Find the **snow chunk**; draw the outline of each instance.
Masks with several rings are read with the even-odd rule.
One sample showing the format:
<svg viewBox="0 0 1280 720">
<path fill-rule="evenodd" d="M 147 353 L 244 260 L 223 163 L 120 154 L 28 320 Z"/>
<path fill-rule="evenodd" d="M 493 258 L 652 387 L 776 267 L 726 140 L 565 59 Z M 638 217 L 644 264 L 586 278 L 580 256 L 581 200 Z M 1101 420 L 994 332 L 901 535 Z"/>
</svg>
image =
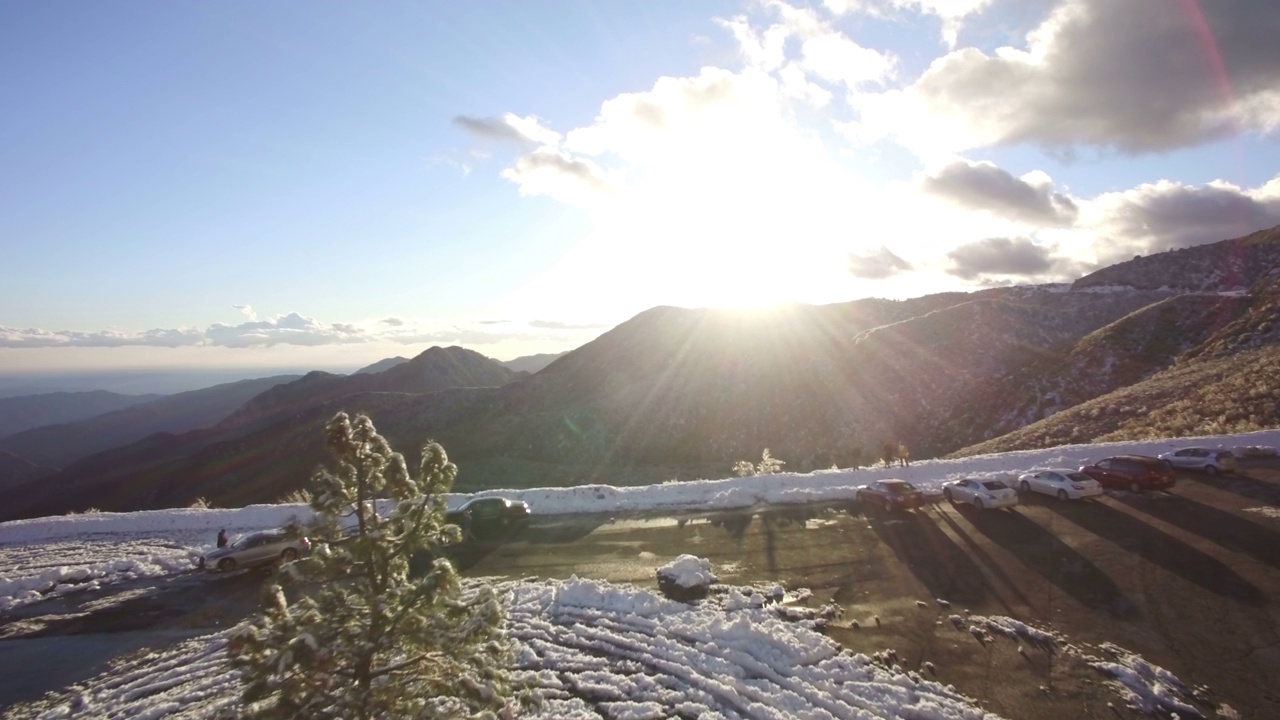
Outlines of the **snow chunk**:
<svg viewBox="0 0 1280 720">
<path fill-rule="evenodd" d="M 687 554 L 682 554 L 675 560 L 657 569 L 657 575 L 660 582 L 664 581 L 684 589 L 691 589 L 701 587 L 708 587 L 718 581 L 717 577 L 713 574 L 710 561 L 706 559 Z"/>
</svg>

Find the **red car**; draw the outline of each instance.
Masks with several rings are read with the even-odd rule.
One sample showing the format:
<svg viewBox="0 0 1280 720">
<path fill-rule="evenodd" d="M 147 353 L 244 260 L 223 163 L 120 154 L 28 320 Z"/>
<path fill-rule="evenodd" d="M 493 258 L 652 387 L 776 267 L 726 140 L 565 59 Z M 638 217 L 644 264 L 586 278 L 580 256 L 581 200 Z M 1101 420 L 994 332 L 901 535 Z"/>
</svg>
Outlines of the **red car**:
<svg viewBox="0 0 1280 720">
<path fill-rule="evenodd" d="M 856 500 L 860 503 L 878 504 L 887 512 L 895 510 L 905 510 L 923 507 L 925 500 L 923 493 L 910 483 L 902 480 L 889 479 L 877 481 L 865 487 L 859 489 L 855 494 Z"/>
<path fill-rule="evenodd" d="M 1145 490 L 1161 490 L 1171 488 L 1175 485 L 1175 478 L 1172 469 L 1158 458 L 1135 455 L 1125 455 L 1107 458 L 1079 469 L 1083 472 L 1093 478 L 1105 487 L 1126 489 L 1136 493 Z"/>
</svg>

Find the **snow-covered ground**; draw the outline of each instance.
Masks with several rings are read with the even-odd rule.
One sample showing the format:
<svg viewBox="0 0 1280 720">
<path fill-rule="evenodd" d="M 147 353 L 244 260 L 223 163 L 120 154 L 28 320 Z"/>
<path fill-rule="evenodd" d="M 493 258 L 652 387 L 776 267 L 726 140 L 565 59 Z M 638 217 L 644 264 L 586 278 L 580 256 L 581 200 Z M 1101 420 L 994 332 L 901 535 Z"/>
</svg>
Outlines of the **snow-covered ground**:
<svg viewBox="0 0 1280 720">
<path fill-rule="evenodd" d="M 615 717 L 641 718 L 710 712 L 707 717 L 844 717 L 983 718 L 991 716 L 950 689 L 917 674 L 847 653 L 805 623 L 784 623 L 758 593 L 721 593 L 697 604 L 675 603 L 640 589 L 584 580 L 504 583 L 510 609 L 510 633 L 520 644 L 521 675 L 537 687 L 544 702 L 538 717 L 598 717 L 593 704 Z M 178 509 L 129 513 L 95 513 L 0 523 L 0 612 L 52 596 L 113 582 L 166 575 L 191 567 L 191 558 L 210 548 L 218 528 L 237 533 L 281 525 L 310 511 L 301 505 L 262 505 L 236 509 Z M 486 492 L 526 500 L 537 515 L 731 509 L 773 504 L 850 500 L 858 488 L 883 477 L 903 477 L 928 492 L 937 492 L 944 481 L 961 476 L 1007 478 L 1036 467 L 1076 467 L 1112 454 L 1156 454 L 1187 445 L 1275 448 L 1280 442 L 1280 430 L 1219 437 L 1075 446 L 947 460 L 920 461 L 906 467 L 850 469 L 623 487 L 601 485 Z M 84 684 L 41 717 L 141 717 L 206 718 L 234 698 L 234 683 L 222 663 L 226 632 L 195 639 L 159 653 L 131 658 L 109 674 Z M 1171 684 L 1159 669 L 1116 647 L 1096 663 L 1125 687 L 1146 682 L 1130 699 L 1137 706 L 1147 697 L 1167 697 Z M 1033 630 L 1007 618 L 982 625 L 983 632 L 1035 638 Z M 451 495 L 450 508 L 471 496 Z"/>
<path fill-rule="evenodd" d="M 954 689 L 899 667 L 888 667 L 843 649 L 814 628 L 816 612 L 803 613 L 798 621 L 783 620 L 776 606 L 765 601 L 775 593 L 732 590 L 697 604 L 678 603 L 634 587 L 574 578 L 566 581 L 508 582 L 498 585 L 508 608 L 507 634 L 516 644 L 516 684 L 529 690 L 534 704 L 522 717 L 567 720 L 607 717 L 640 720 L 673 716 L 712 718 L 916 718 L 920 720 L 997 720 Z M 209 718 L 237 703 L 238 677 L 226 670 L 225 649 L 230 629 L 126 660 L 110 673 L 76 687 L 57 700 L 29 710 L 37 718 Z"/>
</svg>

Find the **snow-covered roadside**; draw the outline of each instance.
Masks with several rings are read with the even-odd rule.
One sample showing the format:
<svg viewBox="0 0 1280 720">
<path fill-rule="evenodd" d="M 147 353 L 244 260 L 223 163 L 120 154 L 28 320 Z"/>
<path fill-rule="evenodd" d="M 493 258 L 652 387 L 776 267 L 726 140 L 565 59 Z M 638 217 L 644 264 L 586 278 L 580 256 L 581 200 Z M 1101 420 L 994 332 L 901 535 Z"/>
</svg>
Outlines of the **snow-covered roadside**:
<svg viewBox="0 0 1280 720">
<path fill-rule="evenodd" d="M 849 500 L 867 483 L 890 477 L 906 479 L 927 491 L 939 491 L 943 482 L 961 476 L 1007 478 L 1036 467 L 1079 467 L 1106 456 L 1129 453 L 1153 455 L 1193 444 L 1227 448 L 1280 446 L 1280 429 L 1235 435 L 1065 446 L 1050 449 L 993 454 L 950 460 L 924 460 L 905 467 L 875 467 L 689 481 L 672 481 L 656 485 L 617 487 L 602 485 L 514 490 L 497 489 L 473 494 L 451 494 L 447 503 L 452 510 L 474 496 L 500 495 L 528 502 L 535 514 L 623 513 L 628 512 L 737 509 L 763 504 L 793 504 Z M 119 513 L 92 513 L 0 523 L 0 547 L 66 538 L 81 540 L 97 536 L 162 538 L 180 542 L 210 543 L 220 527 L 234 533 L 283 525 L 293 518 L 303 519 L 311 512 L 305 505 L 255 505 L 231 509 L 173 509 Z"/>
<path fill-rule="evenodd" d="M 165 574 L 189 567 L 189 557 L 211 549 L 217 531 L 225 527 L 232 535 L 285 524 L 294 519 L 305 519 L 311 511 L 304 505 L 256 505 L 232 509 L 175 509 L 121 513 L 92 513 L 0 523 L 0 611 L 54 594 L 92 586 L 88 583 Z M 955 460 L 927 460 L 906 467 L 846 469 L 711 480 L 686 481 L 634 487 L 588 486 L 487 491 L 476 495 L 502 495 L 527 501 L 536 515 L 733 509 L 766 504 L 795 504 L 851 500 L 858 489 L 875 480 L 890 477 L 906 478 L 929 493 L 937 493 L 944 481 L 963 476 L 1008 478 L 1033 467 L 1077 467 L 1105 456 L 1126 453 L 1156 454 L 1192 444 L 1216 447 L 1275 447 L 1280 444 L 1280 430 L 1214 437 L 1068 446 L 1042 450 L 987 455 Z M 449 507 L 456 508 L 473 495 L 455 494 L 448 498 Z M 137 553 L 127 550 L 125 559 L 110 548 L 135 542 Z M 37 561 L 14 560 L 26 553 L 39 553 L 44 559 Z"/>
<path fill-rule="evenodd" d="M 812 611 L 798 622 L 785 622 L 764 594 L 747 589 L 715 594 L 698 604 L 679 603 L 631 586 L 573 578 L 565 581 L 507 582 L 497 585 L 508 608 L 507 634 L 516 644 L 517 678 L 540 702 L 521 717 L 569 720 L 686 716 L 733 718 L 917 718 L 921 720 L 997 720 L 951 688 L 896 667 L 887 668 L 862 655 L 851 653 L 813 629 Z M 230 630 L 124 660 L 112 670 L 29 710 L 23 715 L 41 718 L 210 718 L 234 701 L 239 687 L 233 673 L 226 672 L 225 647 Z"/>
</svg>

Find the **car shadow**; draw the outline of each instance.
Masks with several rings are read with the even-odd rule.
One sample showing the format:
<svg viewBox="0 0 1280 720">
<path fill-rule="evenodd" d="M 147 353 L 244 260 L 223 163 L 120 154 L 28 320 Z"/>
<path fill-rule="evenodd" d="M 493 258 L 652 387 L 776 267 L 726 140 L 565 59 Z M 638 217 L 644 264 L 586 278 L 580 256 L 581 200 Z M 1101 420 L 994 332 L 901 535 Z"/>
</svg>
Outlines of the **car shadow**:
<svg viewBox="0 0 1280 720">
<path fill-rule="evenodd" d="M 710 525 L 724 530 L 739 543 L 743 541 L 746 531 L 756 515 L 750 511 L 730 511 L 708 515 L 707 520 Z"/>
<path fill-rule="evenodd" d="M 898 558 L 929 591 L 933 597 L 959 603 L 976 605 L 986 600 L 991 591 L 986 577 L 970 556 L 942 531 L 933 518 L 921 511 L 905 513 L 893 513 L 891 519 L 898 522 L 885 522 L 878 518 L 872 520 L 871 527 L 880 540 L 890 547 Z"/>
<path fill-rule="evenodd" d="M 770 573 L 777 573 L 779 565 L 777 555 L 778 535 L 785 533 L 790 526 L 803 526 L 808 520 L 817 516 L 817 508 L 806 505 L 789 506 L 768 508 L 757 513 L 760 519 L 765 542 L 766 566 Z"/>
<path fill-rule="evenodd" d="M 1072 503 L 1058 503 L 1050 506 L 1052 512 L 1087 531 L 1141 557 L 1144 561 L 1161 567 L 1205 589 L 1230 599 L 1251 605 L 1264 605 L 1268 600 L 1262 591 L 1221 561 L 1171 535 L 1111 506 L 1101 503 L 1076 504 Z"/>
<path fill-rule="evenodd" d="M 1117 618 L 1132 619 L 1141 615 L 1139 608 L 1110 577 L 1080 553 L 1047 530 L 1019 512 L 999 512 L 985 511 L 966 515 L 975 528 L 990 540 L 1015 556 L 1027 567 L 1083 605 L 1102 610 Z"/>
<path fill-rule="evenodd" d="M 1006 586 L 1010 592 L 1016 597 L 1023 607 L 1034 608 L 1033 603 L 1025 596 L 1019 584 L 1009 577 L 1002 567 L 990 555 L 950 514 L 939 509 L 938 516 L 964 544 L 970 554 L 985 566 L 985 570 Z M 1013 614 L 1013 610 L 999 593 L 993 590 L 993 594 L 1005 608 L 1007 614 Z M 968 516 L 964 509 L 956 507 L 956 511 L 963 517 Z M 977 512 L 970 507 L 970 512 Z"/>
<path fill-rule="evenodd" d="M 1280 486 L 1255 478 L 1243 472 L 1214 475 L 1184 471 L 1179 474 L 1179 482 L 1193 482 L 1225 491 L 1272 506 L 1280 506 Z"/>
<path fill-rule="evenodd" d="M 520 538 L 531 544 L 564 544 L 571 543 L 586 537 L 609 520 L 610 516 L 599 514 L 559 516 L 553 519 L 535 518 L 531 520 L 529 525 L 520 532 Z"/>
<path fill-rule="evenodd" d="M 1280 569 L 1280 533 L 1257 524 L 1237 515 L 1176 494 L 1143 496 L 1133 495 L 1117 495 L 1115 499 L 1153 517 L 1198 535 L 1227 549 L 1246 555 Z"/>
</svg>

